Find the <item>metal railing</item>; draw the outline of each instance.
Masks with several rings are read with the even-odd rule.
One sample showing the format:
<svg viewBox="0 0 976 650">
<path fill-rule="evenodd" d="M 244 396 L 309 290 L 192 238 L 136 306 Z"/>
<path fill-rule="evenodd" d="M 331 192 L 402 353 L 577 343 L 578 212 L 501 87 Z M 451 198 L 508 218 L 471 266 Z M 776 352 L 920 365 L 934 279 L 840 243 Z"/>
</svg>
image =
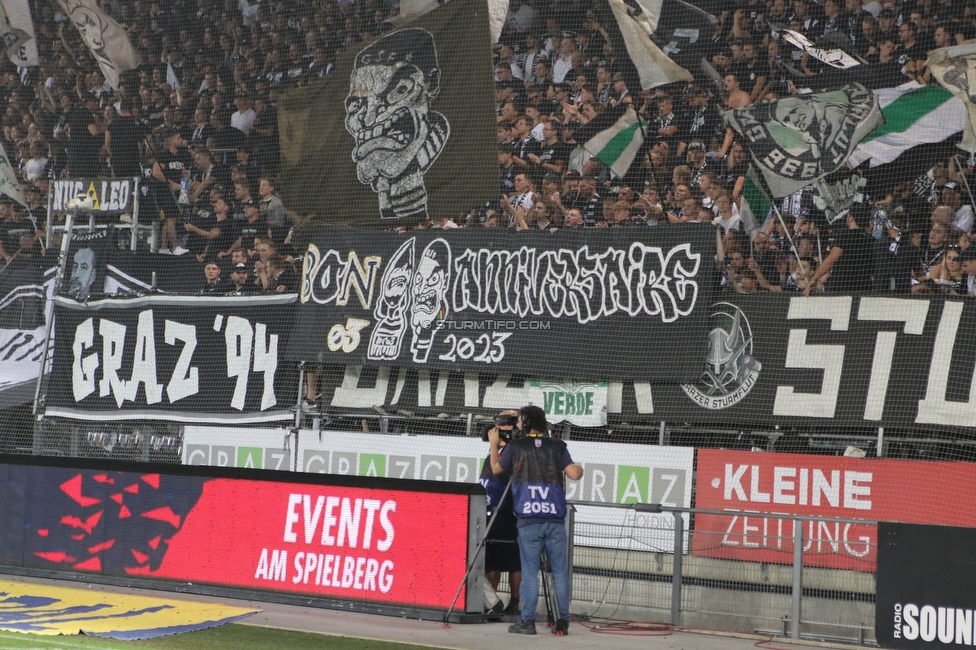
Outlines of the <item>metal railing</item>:
<svg viewBox="0 0 976 650">
<path fill-rule="evenodd" d="M 635 513 L 669 514 L 673 543 L 660 554 L 629 550 L 628 570 L 595 570 L 587 561 L 587 552 L 576 545 L 574 571 L 583 575 L 598 573 L 610 582 L 616 575 L 622 580 L 637 578 L 656 585 L 658 597 L 665 584 L 670 583 L 669 612 L 662 598 L 654 599 L 647 590 L 621 588 L 621 593 L 636 593 L 638 597 L 621 597 L 618 606 L 661 611 L 674 627 L 686 624 L 686 614 L 695 613 L 695 625 L 744 631 L 760 631 L 787 636 L 793 639 L 808 638 L 863 644 L 873 638 L 874 575 L 860 567 L 856 570 L 811 568 L 808 552 L 813 552 L 816 540 L 806 534 L 804 522 L 810 522 L 811 531 L 828 524 L 870 526 L 879 522 L 870 520 L 764 513 L 752 513 L 644 504 L 621 504 L 575 501 L 571 505 L 631 510 Z M 792 543 L 792 561 L 779 571 L 765 562 L 704 559 L 693 553 L 693 525 L 685 524 L 701 514 L 728 517 L 747 515 L 794 522 L 791 533 L 781 539 Z M 741 593 L 741 598 L 723 599 L 730 604 L 726 612 L 702 607 L 694 611 L 685 605 L 687 591 L 724 590 Z M 851 610 L 850 602 L 857 602 L 862 610 L 853 622 L 844 623 L 828 612 L 842 609 Z M 812 601 L 816 598 L 821 616 L 803 619 L 804 600 Z M 754 622 L 763 620 L 779 623 L 772 626 L 745 625 L 741 620 L 735 625 L 723 624 L 736 616 Z M 592 601 L 592 594 L 578 587 L 573 593 L 576 602 Z M 810 584 L 805 584 L 804 556 L 808 558 L 806 570 L 814 578 Z M 575 521 L 577 540 L 580 526 L 587 523 L 578 513 Z M 702 598 L 702 602 L 722 602 L 723 598 Z M 694 570 L 688 571 L 686 561 L 695 563 Z M 672 562 L 668 573 L 666 559 L 669 554 Z M 786 596 L 789 600 L 788 610 L 783 607 Z M 830 631 L 842 630 L 849 634 L 835 634 Z M 639 565 L 636 571 L 629 569 L 633 563 Z M 738 601 L 750 602 L 745 608 Z M 791 574 L 786 582 L 787 566 Z"/>
</svg>

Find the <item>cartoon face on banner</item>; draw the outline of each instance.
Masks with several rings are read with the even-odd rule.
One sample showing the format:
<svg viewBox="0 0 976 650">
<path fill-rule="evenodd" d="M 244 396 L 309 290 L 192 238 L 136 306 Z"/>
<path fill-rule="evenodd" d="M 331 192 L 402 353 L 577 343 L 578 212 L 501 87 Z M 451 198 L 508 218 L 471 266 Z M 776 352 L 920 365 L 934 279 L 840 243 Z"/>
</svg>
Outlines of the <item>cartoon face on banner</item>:
<svg viewBox="0 0 976 650">
<path fill-rule="evenodd" d="M 411 345 L 414 363 L 426 363 L 435 333 L 435 321 L 439 316 L 442 320 L 447 317 L 448 305 L 447 295 L 450 284 L 451 266 L 451 252 L 446 240 L 436 239 L 428 244 L 423 253 L 411 286 L 411 318 L 410 323 L 413 334 Z"/>
<path fill-rule="evenodd" d="M 410 305 L 410 290 L 414 267 L 415 247 L 415 239 L 410 239 L 403 243 L 390 261 L 381 280 L 381 292 L 373 312 L 377 322 L 370 338 L 368 358 L 375 360 L 396 360 L 400 354 L 402 341 L 406 328 L 406 313 Z"/>
<path fill-rule="evenodd" d="M 371 187 L 378 196 L 381 218 L 427 218 L 427 194 L 423 176 L 442 151 L 450 135 L 450 126 L 445 116 L 431 109 L 431 103 L 440 91 L 440 72 L 434 38 L 426 30 L 414 28 L 394 32 L 361 50 L 356 57 L 345 104 L 346 113 L 345 124 L 347 131 L 356 139 L 352 157 L 357 166 L 357 175 L 360 182 Z"/>
</svg>

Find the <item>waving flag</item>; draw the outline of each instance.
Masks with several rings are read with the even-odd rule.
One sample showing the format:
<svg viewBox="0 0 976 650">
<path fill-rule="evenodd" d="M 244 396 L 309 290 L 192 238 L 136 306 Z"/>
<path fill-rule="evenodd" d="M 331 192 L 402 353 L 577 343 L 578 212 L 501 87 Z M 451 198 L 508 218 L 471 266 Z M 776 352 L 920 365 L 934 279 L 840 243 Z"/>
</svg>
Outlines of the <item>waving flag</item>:
<svg viewBox="0 0 976 650">
<path fill-rule="evenodd" d="M 625 45 L 626 51 L 637 70 L 641 88 L 645 90 L 679 81 L 693 81 L 691 73 L 672 61 L 656 44 L 651 41 L 641 24 L 630 15 L 623 0 L 608 0 Z"/>
<path fill-rule="evenodd" d="M 870 159 L 870 168 L 891 162 L 907 150 L 922 144 L 940 142 L 961 131 L 967 121 L 967 112 L 963 100 L 953 96 L 949 91 L 934 85 L 922 86 L 915 81 L 893 88 L 876 90 L 884 118 L 884 123 L 866 136 L 856 148 L 847 163 L 851 169 Z"/>
<path fill-rule="evenodd" d="M 938 49 L 930 52 L 926 65 L 942 86 L 962 101 L 967 113 L 963 138 L 958 146 L 962 149 L 971 152 L 976 152 L 976 104 L 974 100 L 976 93 L 976 44 L 970 43 L 962 45 Z"/>
<path fill-rule="evenodd" d="M 883 120 L 876 95 L 859 84 L 850 84 L 836 91 L 755 104 L 727 113 L 726 122 L 737 131 L 749 151 L 754 167 L 760 171 L 773 196 L 780 199 L 810 185 L 844 165 L 858 143 Z"/>
<path fill-rule="evenodd" d="M 644 142 L 643 129 L 647 127 L 647 122 L 640 123 L 637 113 L 623 104 L 606 111 L 576 131 L 574 138 L 591 154 L 610 168 L 613 173 L 619 177 L 624 176 L 637 156 Z"/>
<path fill-rule="evenodd" d="M 97 62 L 104 76 L 113 88 L 118 88 L 121 72 L 139 67 L 140 61 L 123 28 L 113 19 L 98 7 L 96 0 L 57 0 L 70 20 L 75 26 Z"/>
<path fill-rule="evenodd" d="M 31 15 L 27 0 L 3 0 L 2 6 L 5 24 L 1 25 L 3 45 L 10 61 L 19 67 L 40 66 L 39 57 Z"/>
</svg>

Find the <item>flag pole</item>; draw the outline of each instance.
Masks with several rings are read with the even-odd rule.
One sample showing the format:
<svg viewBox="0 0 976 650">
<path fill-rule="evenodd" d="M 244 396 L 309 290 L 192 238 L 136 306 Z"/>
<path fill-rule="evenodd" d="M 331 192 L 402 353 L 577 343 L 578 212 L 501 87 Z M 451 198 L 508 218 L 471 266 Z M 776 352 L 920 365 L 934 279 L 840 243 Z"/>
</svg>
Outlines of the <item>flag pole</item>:
<svg viewBox="0 0 976 650">
<path fill-rule="evenodd" d="M 644 143 L 648 142 L 647 138 L 647 134 L 644 127 L 640 112 L 636 108 L 635 104 L 632 103 L 630 107 L 635 112 L 637 119 L 637 124 L 641 132 Z"/>
<path fill-rule="evenodd" d="M 971 189 L 965 174 L 962 170 L 962 166 L 959 160 L 959 154 L 953 154 L 952 158 L 956 167 L 957 173 L 962 180 L 971 202 L 970 204 L 976 211 L 976 199 L 974 199 Z"/>
<path fill-rule="evenodd" d="M 777 205 L 777 199 L 773 197 L 772 193 L 761 171 L 753 168 L 755 172 L 754 176 L 758 183 L 759 188 L 770 202 L 773 209 L 785 231 L 796 261 L 799 270 L 805 281 L 809 280 L 800 262 L 800 258 L 793 238 L 793 234 L 786 225 L 782 215 Z"/>
</svg>

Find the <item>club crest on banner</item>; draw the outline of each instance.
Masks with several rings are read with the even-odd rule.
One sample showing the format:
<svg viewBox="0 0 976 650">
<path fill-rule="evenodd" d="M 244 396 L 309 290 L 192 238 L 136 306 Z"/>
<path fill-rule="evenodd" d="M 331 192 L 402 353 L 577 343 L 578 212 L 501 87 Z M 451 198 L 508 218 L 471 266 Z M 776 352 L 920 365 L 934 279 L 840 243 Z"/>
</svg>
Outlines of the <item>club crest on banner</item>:
<svg viewBox="0 0 976 650">
<path fill-rule="evenodd" d="M 716 303 L 713 308 L 709 321 L 708 345 L 703 372 L 698 384 L 686 384 L 681 387 L 689 398 L 703 407 L 712 410 L 724 409 L 735 405 L 747 396 L 758 379 L 762 365 L 753 355 L 753 337 L 750 323 L 741 309 L 729 303 Z"/>
<path fill-rule="evenodd" d="M 754 166 L 760 170 L 773 196 L 778 198 L 794 193 L 835 171 L 844 164 L 858 143 L 883 120 L 876 95 L 859 84 L 849 84 L 836 91 L 751 105 L 726 114 L 726 120 L 746 141 Z"/>
</svg>

